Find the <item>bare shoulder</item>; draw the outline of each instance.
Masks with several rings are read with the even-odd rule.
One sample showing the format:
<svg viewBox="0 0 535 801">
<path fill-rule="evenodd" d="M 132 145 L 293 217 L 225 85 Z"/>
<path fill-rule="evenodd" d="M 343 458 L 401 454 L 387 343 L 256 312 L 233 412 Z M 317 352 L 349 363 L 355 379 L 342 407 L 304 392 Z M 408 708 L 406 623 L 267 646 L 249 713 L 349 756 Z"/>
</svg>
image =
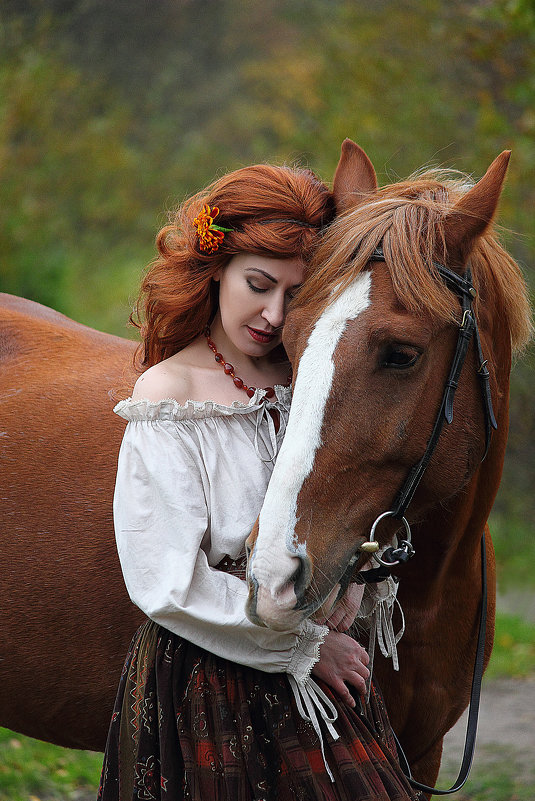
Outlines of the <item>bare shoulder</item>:
<svg viewBox="0 0 535 801">
<path fill-rule="evenodd" d="M 134 400 L 144 399 L 154 402 L 173 398 L 183 405 L 190 396 L 194 385 L 191 367 L 181 359 L 177 358 L 178 354 L 151 367 L 139 377 L 134 387 L 132 395 Z"/>
</svg>

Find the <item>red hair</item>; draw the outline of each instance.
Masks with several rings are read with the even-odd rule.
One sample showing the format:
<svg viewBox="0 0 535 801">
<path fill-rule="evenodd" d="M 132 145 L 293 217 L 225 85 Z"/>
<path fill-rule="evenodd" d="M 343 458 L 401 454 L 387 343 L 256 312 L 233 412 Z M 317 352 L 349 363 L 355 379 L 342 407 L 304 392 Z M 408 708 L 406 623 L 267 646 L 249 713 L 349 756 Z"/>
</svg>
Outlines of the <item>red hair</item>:
<svg viewBox="0 0 535 801">
<path fill-rule="evenodd" d="M 156 240 L 159 255 L 151 264 L 142 282 L 136 308 L 130 321 L 141 330 L 142 341 L 136 354 L 136 363 L 142 371 L 179 351 L 194 340 L 211 320 L 217 308 L 217 296 L 212 279 L 215 273 L 237 254 L 246 253 L 281 259 L 300 258 L 306 263 L 321 231 L 334 218 L 334 201 L 328 188 L 309 169 L 256 165 L 227 174 L 182 204 L 176 213 L 172 222 L 160 231 Z M 205 203 L 220 209 L 216 224 L 229 229 L 216 253 L 211 254 L 201 251 L 194 221 Z"/>
</svg>

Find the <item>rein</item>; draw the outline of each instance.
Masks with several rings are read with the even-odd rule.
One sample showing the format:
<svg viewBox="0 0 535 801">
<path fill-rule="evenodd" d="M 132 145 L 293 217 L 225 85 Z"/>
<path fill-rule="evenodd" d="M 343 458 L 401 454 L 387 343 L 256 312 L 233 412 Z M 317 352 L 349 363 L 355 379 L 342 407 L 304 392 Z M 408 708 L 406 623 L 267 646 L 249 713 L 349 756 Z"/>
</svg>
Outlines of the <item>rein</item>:
<svg viewBox="0 0 535 801">
<path fill-rule="evenodd" d="M 424 453 L 421 458 L 411 469 L 395 500 L 392 508 L 378 516 L 371 528 L 369 539 L 358 549 L 371 554 L 381 567 L 366 572 L 374 575 L 359 574 L 358 583 L 381 581 L 389 575 L 393 566 L 407 562 L 415 553 L 411 540 L 410 526 L 404 515 L 425 472 L 437 445 L 445 423 L 450 424 L 453 419 L 453 405 L 455 394 L 470 342 L 473 336 L 479 366 L 477 372 L 480 382 L 485 418 L 485 449 L 482 461 L 486 456 L 490 445 L 492 430 L 497 428 L 490 391 L 490 375 L 482 352 L 481 341 L 476 317 L 472 305 L 477 293 L 472 284 L 471 271 L 467 268 L 463 277 L 441 264 L 432 262 L 444 282 L 460 299 L 462 315 L 456 346 L 438 413 Z M 430 794 L 445 795 L 458 791 L 465 783 L 469 775 L 474 753 L 482 678 L 484 669 L 484 654 L 486 634 L 487 587 L 485 535 L 483 532 L 481 543 L 482 595 L 478 637 L 471 691 L 465 745 L 459 775 L 450 789 L 441 790 L 422 784 L 413 779 L 407 759 L 394 733 L 401 766 L 410 783 L 414 788 Z M 405 538 L 398 542 L 396 549 L 392 546 L 386 549 L 380 558 L 377 554 L 380 545 L 375 539 L 375 531 L 381 519 L 392 517 L 401 521 L 405 529 Z M 386 261 L 382 247 L 378 246 L 371 256 L 371 261 Z"/>
<path fill-rule="evenodd" d="M 465 742 L 461 764 L 457 778 L 452 786 L 448 789 L 443 790 L 425 785 L 415 780 L 412 776 L 409 764 L 396 734 L 392 732 L 395 740 L 401 767 L 412 787 L 432 795 L 446 795 L 454 793 L 461 789 L 468 778 L 472 764 L 475 748 L 482 678 L 484 670 L 484 658 L 487 612 L 487 582 L 485 537 L 483 533 L 481 540 L 481 549 L 482 597 L 479 628 L 471 690 Z"/>
</svg>

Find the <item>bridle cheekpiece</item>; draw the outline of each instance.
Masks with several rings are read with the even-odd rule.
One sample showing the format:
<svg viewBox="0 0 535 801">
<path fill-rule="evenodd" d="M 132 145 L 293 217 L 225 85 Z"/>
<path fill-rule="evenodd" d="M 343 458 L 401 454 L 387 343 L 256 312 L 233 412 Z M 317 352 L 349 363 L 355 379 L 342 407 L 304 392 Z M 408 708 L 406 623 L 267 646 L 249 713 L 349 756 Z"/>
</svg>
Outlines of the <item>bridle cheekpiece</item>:
<svg viewBox="0 0 535 801">
<path fill-rule="evenodd" d="M 474 336 L 478 365 L 477 372 L 480 382 L 485 418 L 485 449 L 482 461 L 486 457 L 490 444 L 492 431 L 497 429 L 490 389 L 490 375 L 483 354 L 477 321 L 472 305 L 477 293 L 472 283 L 471 271 L 468 265 L 462 276 L 441 264 L 433 261 L 434 267 L 447 287 L 460 298 L 462 316 L 455 350 L 444 389 L 441 404 L 423 456 L 411 469 L 390 510 L 380 514 L 372 525 L 368 541 L 361 544 L 358 550 L 373 556 L 380 566 L 357 574 L 356 583 L 375 583 L 383 580 L 391 574 L 392 567 L 408 561 L 415 553 L 411 540 L 410 526 L 404 515 L 432 457 L 445 423 L 450 424 L 453 419 L 453 405 L 455 394 L 470 342 Z M 409 765 L 398 740 L 394 732 L 401 767 L 412 787 L 429 794 L 446 795 L 456 792 L 464 785 L 468 776 L 474 754 L 481 684 L 484 667 L 484 657 L 486 633 L 487 589 L 485 533 L 481 539 L 481 563 L 482 595 L 476 652 L 465 743 L 462 761 L 458 777 L 450 789 L 442 790 L 417 782 L 412 776 Z M 405 530 L 405 539 L 400 540 L 397 547 L 389 546 L 378 556 L 379 544 L 375 538 L 375 532 L 380 521 L 389 517 L 400 520 Z M 370 261 L 386 261 L 382 247 L 378 246 L 371 256 Z M 350 565 L 357 561 L 356 555 L 350 561 Z"/>
<path fill-rule="evenodd" d="M 472 337 L 474 338 L 478 364 L 477 374 L 479 378 L 482 395 L 485 418 L 485 443 L 484 460 L 490 445 L 492 430 L 498 429 L 493 409 L 490 388 L 490 374 L 483 354 L 477 321 L 472 305 L 477 293 L 473 285 L 469 265 L 462 276 L 436 261 L 432 263 L 446 286 L 458 296 L 461 303 L 462 316 L 455 350 L 445 385 L 441 403 L 427 446 L 421 458 L 412 468 L 397 496 L 391 509 L 378 516 L 372 527 L 368 541 L 362 544 L 358 550 L 373 554 L 375 560 L 384 566 L 392 566 L 401 562 L 405 562 L 414 555 L 409 524 L 404 515 L 425 472 L 437 445 L 445 423 L 451 424 L 453 417 L 453 403 L 460 376 Z M 380 557 L 375 555 L 380 546 L 375 539 L 375 531 L 380 521 L 387 517 L 392 517 L 401 521 L 405 528 L 406 537 L 399 544 L 398 548 L 387 549 Z M 380 244 L 371 255 L 370 261 L 386 261 L 382 246 Z"/>
</svg>

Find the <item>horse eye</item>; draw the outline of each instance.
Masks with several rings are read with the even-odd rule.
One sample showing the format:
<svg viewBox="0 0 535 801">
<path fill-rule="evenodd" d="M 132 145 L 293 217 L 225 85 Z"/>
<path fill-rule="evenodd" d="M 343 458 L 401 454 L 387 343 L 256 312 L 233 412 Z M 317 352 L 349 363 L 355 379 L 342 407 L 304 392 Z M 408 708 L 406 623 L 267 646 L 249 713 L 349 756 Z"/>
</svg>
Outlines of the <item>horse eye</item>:
<svg viewBox="0 0 535 801">
<path fill-rule="evenodd" d="M 390 345 L 385 350 L 382 356 L 381 366 L 386 368 L 401 369 L 407 369 L 415 365 L 421 354 L 415 348 L 406 346 L 396 345 Z"/>
</svg>

